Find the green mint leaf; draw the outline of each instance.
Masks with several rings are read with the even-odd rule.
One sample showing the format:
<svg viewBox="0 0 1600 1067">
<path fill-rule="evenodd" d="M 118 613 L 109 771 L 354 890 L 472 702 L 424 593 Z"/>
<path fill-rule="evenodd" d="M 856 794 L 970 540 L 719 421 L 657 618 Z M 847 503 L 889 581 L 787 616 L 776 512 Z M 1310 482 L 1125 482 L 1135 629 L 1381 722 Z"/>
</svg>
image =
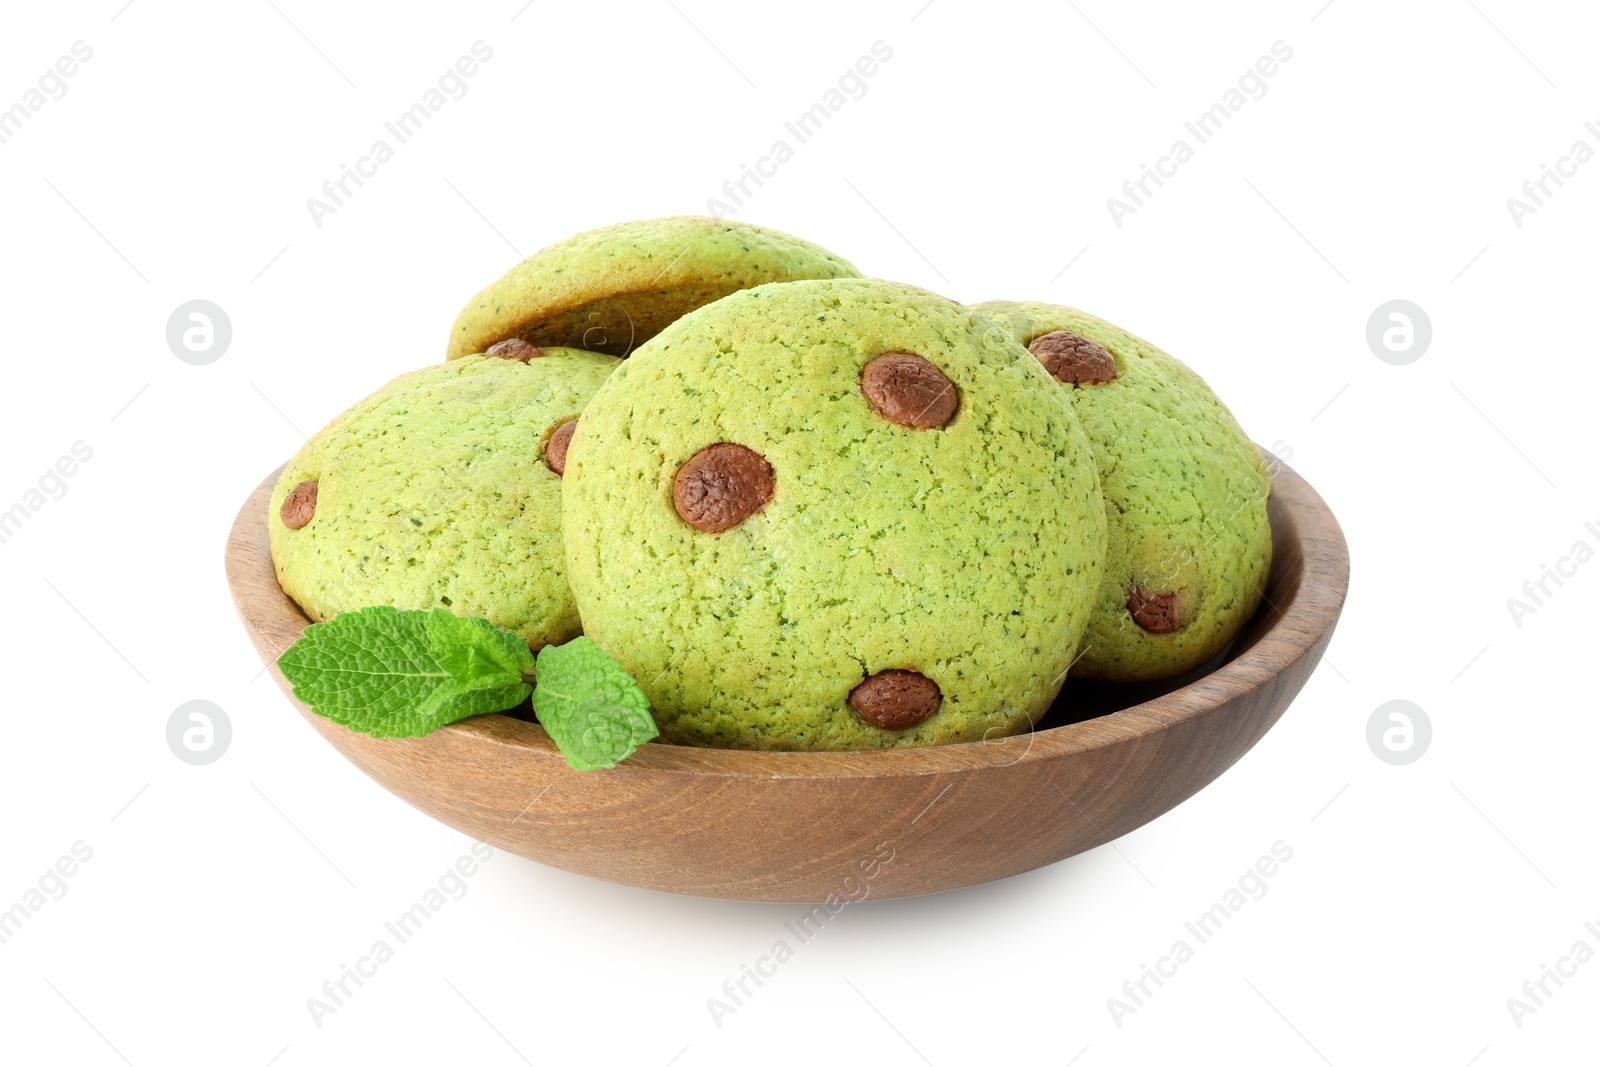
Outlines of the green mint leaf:
<svg viewBox="0 0 1600 1067">
<path fill-rule="evenodd" d="M 512 632 L 498 628 L 484 619 L 458 616 L 441 608 L 435 608 L 425 618 L 425 628 L 431 651 L 436 661 L 460 684 L 469 689 L 490 688 L 523 684 L 523 674 L 533 672 L 535 660 L 525 641 Z"/>
<path fill-rule="evenodd" d="M 572 768 L 582 770 L 609 768 L 659 733 L 646 696 L 623 667 L 590 638 L 579 637 L 561 646 L 547 646 L 537 655 L 537 685 L 532 702 L 538 718 Z"/>
<path fill-rule="evenodd" d="M 429 626 L 430 612 L 400 611 L 390 607 L 368 607 L 310 626 L 278 659 L 278 665 L 299 699 L 320 715 L 374 737 L 418 737 L 457 719 L 504 710 L 520 704 L 529 693 L 513 650 L 505 642 L 440 621 Z M 524 645 L 522 662 L 532 660 Z"/>
</svg>

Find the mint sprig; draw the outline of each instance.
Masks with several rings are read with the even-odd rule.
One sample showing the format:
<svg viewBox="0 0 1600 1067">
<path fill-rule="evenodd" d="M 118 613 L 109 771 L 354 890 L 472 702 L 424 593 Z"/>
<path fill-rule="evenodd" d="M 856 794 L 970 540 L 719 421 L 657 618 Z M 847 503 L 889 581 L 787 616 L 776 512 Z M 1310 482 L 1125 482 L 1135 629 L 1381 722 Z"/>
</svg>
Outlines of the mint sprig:
<svg viewBox="0 0 1600 1067">
<path fill-rule="evenodd" d="M 297 698 L 330 720 L 375 737 L 416 737 L 460 719 L 514 708 L 535 691 L 534 710 L 571 767 L 582 770 L 611 767 L 658 733 L 645 696 L 622 666 L 586 637 L 542 650 L 537 661 L 521 638 L 480 618 L 464 618 L 442 609 L 419 611 L 369 606 L 311 626 L 277 659 Z M 540 684 L 536 691 L 531 683 L 537 668 Z"/>
</svg>

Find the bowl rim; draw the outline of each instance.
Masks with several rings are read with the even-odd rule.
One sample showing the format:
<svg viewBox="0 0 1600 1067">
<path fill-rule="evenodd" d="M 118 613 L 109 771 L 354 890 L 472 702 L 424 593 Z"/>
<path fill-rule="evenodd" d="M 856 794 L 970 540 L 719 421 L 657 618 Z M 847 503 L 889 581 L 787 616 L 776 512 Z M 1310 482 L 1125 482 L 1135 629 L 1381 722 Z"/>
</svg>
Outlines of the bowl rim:
<svg viewBox="0 0 1600 1067">
<path fill-rule="evenodd" d="M 1273 515 L 1274 560 L 1266 585 L 1286 562 L 1283 547 L 1294 543 L 1300 572 L 1293 594 L 1283 604 L 1264 599 L 1250 628 L 1259 629 L 1259 612 L 1276 615 L 1250 644 L 1215 669 L 1175 689 L 1132 706 L 1092 718 L 1003 738 L 915 748 L 825 752 L 768 751 L 706 748 L 660 743 L 645 744 L 617 769 L 738 778 L 853 778 L 906 777 L 967 772 L 1061 759 L 1175 727 L 1204 716 L 1261 687 L 1308 655 L 1320 656 L 1342 609 L 1349 583 L 1349 551 L 1338 521 L 1316 490 L 1276 455 L 1261 449 L 1274 477 L 1268 506 Z M 284 467 L 278 467 L 253 490 L 239 510 L 229 534 L 225 560 L 228 583 L 240 616 L 282 689 L 290 691 L 274 661 L 310 621 L 280 588 L 270 557 L 266 517 L 269 498 Z M 492 713 L 441 727 L 489 758 L 567 766 L 549 736 L 539 724 Z M 420 739 L 385 739 L 382 744 L 412 744 Z M 315 721 L 315 714 L 297 700 L 302 713 Z"/>
</svg>

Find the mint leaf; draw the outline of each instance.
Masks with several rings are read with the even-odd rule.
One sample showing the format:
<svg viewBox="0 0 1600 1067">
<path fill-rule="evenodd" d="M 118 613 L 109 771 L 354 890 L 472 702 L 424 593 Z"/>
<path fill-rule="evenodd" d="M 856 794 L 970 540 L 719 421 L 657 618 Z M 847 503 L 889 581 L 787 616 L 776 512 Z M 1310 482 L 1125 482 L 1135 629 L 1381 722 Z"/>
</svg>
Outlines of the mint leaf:
<svg viewBox="0 0 1600 1067">
<path fill-rule="evenodd" d="M 561 646 L 546 646 L 538 655 L 533 705 L 539 720 L 573 768 L 583 770 L 607 768 L 630 755 L 640 745 L 659 735 L 657 726 L 649 711 L 648 699 L 625 669 L 592 640 L 581 636 Z"/>
<path fill-rule="evenodd" d="M 416 611 L 370 606 L 309 627 L 277 660 L 298 699 L 326 718 L 375 737 L 420 737 L 443 725 L 467 717 L 506 710 L 524 701 L 532 689 L 538 718 L 573 769 L 588 770 L 610 767 L 659 734 L 645 695 L 622 666 L 589 638 L 580 637 L 560 647 L 546 646 L 535 659 L 522 639 L 479 618 L 463 618 L 443 609 Z M 525 679 L 537 667 L 539 686 L 534 690 Z"/>
<path fill-rule="evenodd" d="M 425 628 L 431 652 L 438 663 L 462 686 L 473 689 L 522 684 L 524 674 L 533 672 L 535 660 L 526 643 L 514 633 L 496 627 L 485 619 L 462 617 L 437 607 L 425 617 Z"/>
<path fill-rule="evenodd" d="M 458 619 L 439 609 L 448 619 L 434 621 L 430 612 L 397 610 L 391 607 L 367 607 L 311 626 L 277 659 L 297 698 L 328 719 L 375 737 L 420 736 L 457 719 L 514 708 L 531 690 L 522 680 L 522 667 L 533 660 L 524 644 L 520 658 L 505 639 L 520 640 L 508 633 L 502 637 L 487 621 Z"/>
</svg>

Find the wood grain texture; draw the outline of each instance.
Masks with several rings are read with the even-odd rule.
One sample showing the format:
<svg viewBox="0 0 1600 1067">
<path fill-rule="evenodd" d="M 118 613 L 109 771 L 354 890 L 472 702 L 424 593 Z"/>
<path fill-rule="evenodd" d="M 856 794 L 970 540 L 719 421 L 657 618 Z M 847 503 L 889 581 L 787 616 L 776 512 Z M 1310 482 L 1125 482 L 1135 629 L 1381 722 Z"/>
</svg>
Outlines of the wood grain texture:
<svg viewBox="0 0 1600 1067">
<path fill-rule="evenodd" d="M 845 753 L 761 753 L 649 744 L 611 771 L 571 771 L 541 726 L 502 714 L 455 723 L 420 739 L 374 739 L 332 723 L 290 698 L 313 727 L 361 770 L 406 802 L 475 838 L 542 863 L 614 882 L 681 894 L 758 901 L 819 902 L 830 895 L 910 896 L 967 886 L 1034 869 L 1107 842 L 1170 810 L 1228 769 L 1270 729 L 1306 682 L 1331 637 L 1348 588 L 1349 557 L 1339 525 L 1316 491 L 1278 462 L 1270 509 L 1275 557 L 1262 609 L 1216 668 L 1174 690 L 1122 710 L 1008 739 L 920 749 Z M 309 622 L 277 585 L 268 547 L 265 513 L 276 471 L 244 503 L 227 541 L 226 572 L 244 626 L 281 689 L 291 691 L 274 662 Z"/>
</svg>

